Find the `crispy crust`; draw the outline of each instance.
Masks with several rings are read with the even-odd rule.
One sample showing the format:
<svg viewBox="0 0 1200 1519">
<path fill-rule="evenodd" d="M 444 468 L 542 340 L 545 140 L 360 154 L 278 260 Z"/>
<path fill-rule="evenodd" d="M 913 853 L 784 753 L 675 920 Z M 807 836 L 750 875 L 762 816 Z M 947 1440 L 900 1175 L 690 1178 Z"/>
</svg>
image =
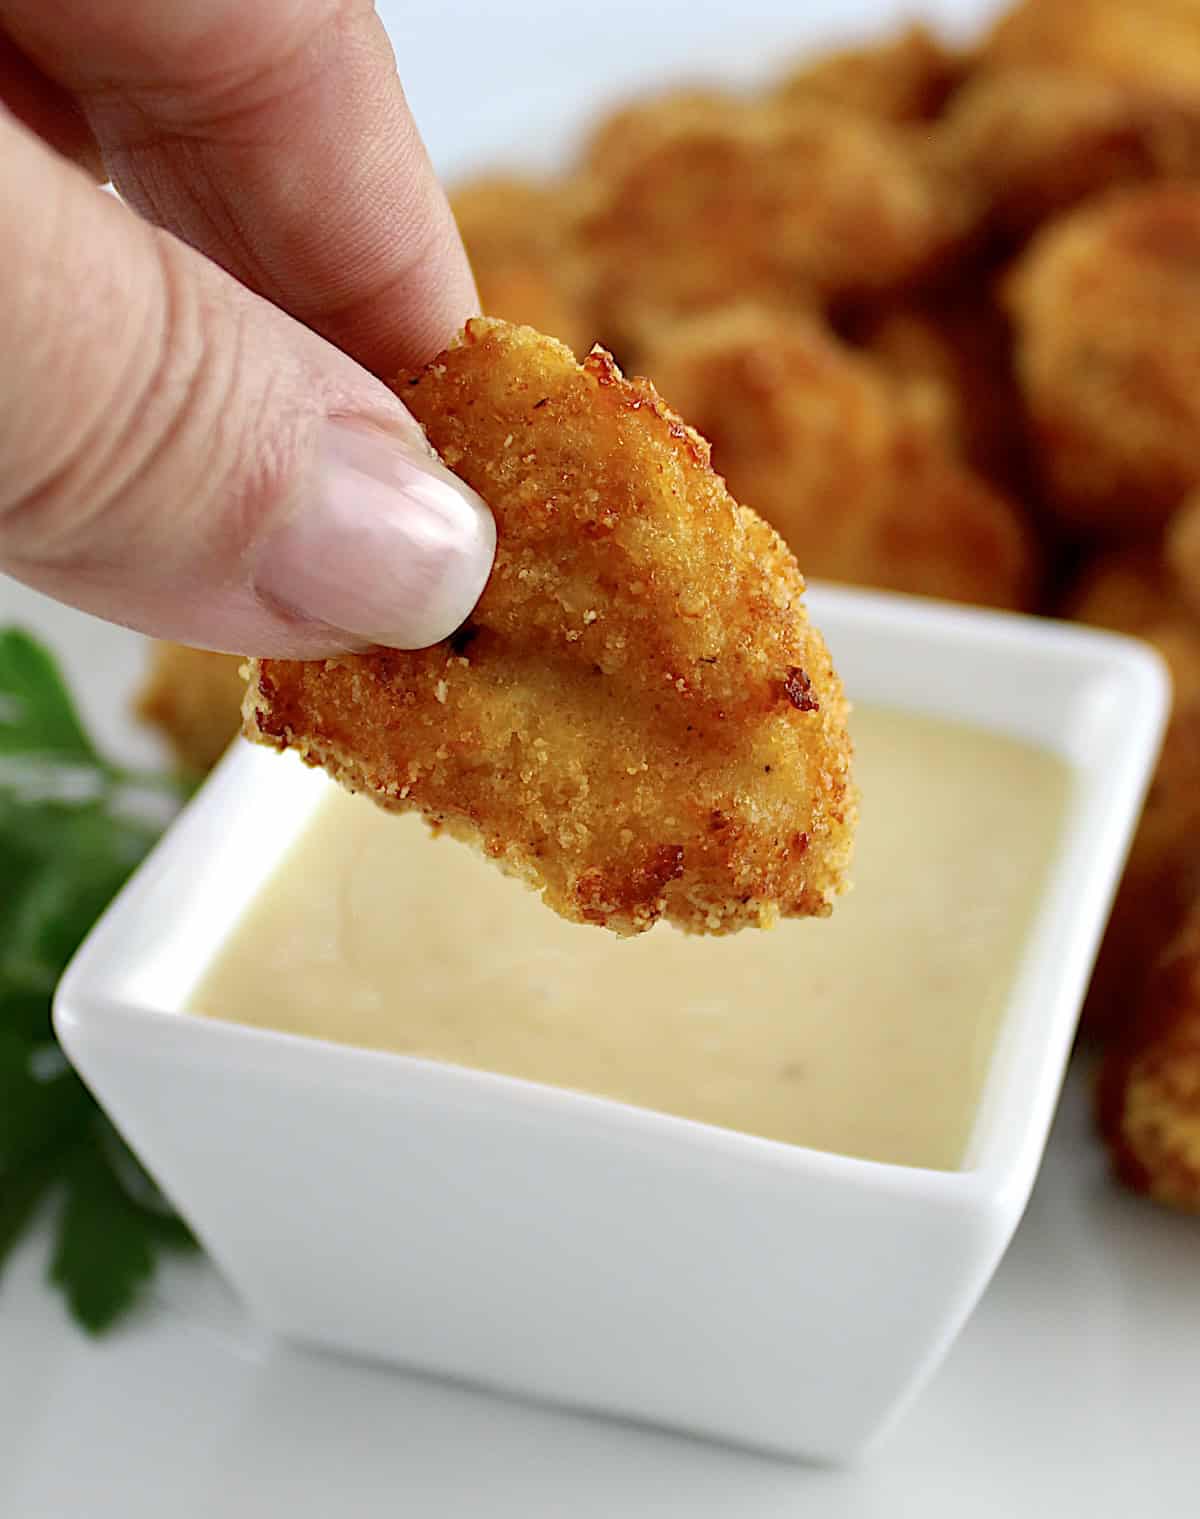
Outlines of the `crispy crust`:
<svg viewBox="0 0 1200 1519">
<path fill-rule="evenodd" d="M 1098 192 L 1127 184 L 1200 175 L 1200 101 L 1144 86 L 1131 86 L 1046 68 L 1028 67 L 978 75 L 959 92 L 938 133 L 950 165 L 985 195 L 989 216 L 1010 236 L 1021 237 L 1046 220 Z"/>
<path fill-rule="evenodd" d="M 1010 280 L 1009 300 L 1017 325 L 1017 368 L 1040 449 L 1045 484 L 1060 515 L 1070 524 L 1097 532 L 1146 535 L 1161 525 L 1200 481 L 1200 323 L 1196 319 L 1196 269 L 1200 262 L 1200 188 L 1170 184 L 1116 193 L 1053 222 L 1034 241 Z"/>
<path fill-rule="evenodd" d="M 987 67 L 1051 67 L 1125 84 L 1141 84 L 1200 97 L 1200 10 L 1193 0 L 1021 0 L 1001 17 L 980 49 L 980 60 Z"/>
<path fill-rule="evenodd" d="M 1200 623 L 1181 597 L 1156 547 L 1108 552 L 1089 563 L 1067 596 L 1062 610 L 1073 619 L 1151 641 L 1170 665 L 1174 695 L 1172 716 L 1097 963 L 1084 1012 L 1084 1027 L 1090 1034 L 1119 1035 L 1139 1016 L 1147 977 L 1184 920 L 1200 890 Z"/>
<path fill-rule="evenodd" d="M 810 101 L 786 104 L 728 99 L 716 104 L 689 97 L 662 107 L 627 113 L 622 129 L 579 184 L 575 237 L 586 263 L 592 306 L 603 338 L 628 352 L 655 320 L 748 297 L 800 306 L 857 298 L 909 286 L 943 269 L 968 243 L 978 222 L 975 203 L 961 182 L 947 174 L 917 135 L 830 104 Z"/>
<path fill-rule="evenodd" d="M 842 49 L 802 59 L 776 89 L 776 98 L 785 102 L 821 100 L 885 121 L 912 122 L 935 119 L 966 70 L 966 59 L 945 47 L 927 27 L 915 24 L 880 42 Z"/>
<path fill-rule="evenodd" d="M 1029 499 L 1032 463 L 1025 433 L 1025 418 L 1011 360 L 1011 337 L 1006 319 L 993 298 L 990 283 L 982 274 L 978 279 L 919 303 L 891 305 L 860 326 L 854 338 L 897 389 L 909 415 L 932 433 L 950 452 L 1014 499 Z"/>
<path fill-rule="evenodd" d="M 305 664 L 253 662 L 245 731 L 270 746 L 291 748 L 389 809 L 418 809 L 436 826 L 475 843 L 566 917 L 631 935 L 663 917 L 690 931 L 721 933 L 784 916 L 825 915 L 844 884 L 855 816 L 844 694 L 820 635 L 807 623 L 796 562 L 770 527 L 733 501 L 709 466 L 709 447 L 642 380 L 626 380 L 602 350 L 579 365 L 563 346 L 528 329 L 477 318 L 450 349 L 399 388 L 446 463 L 488 500 L 498 518 L 499 546 L 492 578 L 468 624 L 450 641 L 416 653 L 386 652 Z"/>
<path fill-rule="evenodd" d="M 954 458 L 927 418 L 915 414 L 868 361 L 845 347 L 815 319 L 743 304 L 662 329 L 646 351 L 647 368 L 664 395 L 712 439 L 715 466 L 727 477 L 732 491 L 773 523 L 815 576 L 946 598 L 1009 607 L 1028 605 L 1033 590 L 1034 564 L 1031 536 L 1012 505 Z"/>
<path fill-rule="evenodd" d="M 1200 1212 L 1200 905 L 1197 901 L 1180 932 L 1154 970 L 1124 1037 L 1111 1049 L 1102 1067 L 1097 1094 L 1098 1123 L 1111 1152 L 1115 1174 L 1127 1185 L 1173 1207 Z"/>
</svg>

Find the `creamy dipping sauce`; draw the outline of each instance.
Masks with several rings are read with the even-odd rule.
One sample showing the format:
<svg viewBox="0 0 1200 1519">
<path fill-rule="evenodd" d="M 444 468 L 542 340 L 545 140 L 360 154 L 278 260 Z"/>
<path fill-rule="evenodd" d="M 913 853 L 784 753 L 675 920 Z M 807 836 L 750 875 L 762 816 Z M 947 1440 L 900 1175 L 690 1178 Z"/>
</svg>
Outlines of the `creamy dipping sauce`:
<svg viewBox="0 0 1200 1519">
<path fill-rule="evenodd" d="M 961 1163 L 993 1043 L 1064 819 L 1070 772 L 1060 760 L 1033 747 L 968 727 L 865 706 L 852 719 L 862 803 L 852 891 L 825 921 L 794 921 L 717 940 L 685 936 L 664 924 L 629 942 L 558 919 L 532 894 L 455 840 L 432 840 L 418 818 L 387 815 L 363 798 L 332 792 L 222 950 L 192 999 L 192 1010 L 209 1016 L 520 1076 L 787 1142 L 889 1162 L 952 1170 Z"/>
</svg>

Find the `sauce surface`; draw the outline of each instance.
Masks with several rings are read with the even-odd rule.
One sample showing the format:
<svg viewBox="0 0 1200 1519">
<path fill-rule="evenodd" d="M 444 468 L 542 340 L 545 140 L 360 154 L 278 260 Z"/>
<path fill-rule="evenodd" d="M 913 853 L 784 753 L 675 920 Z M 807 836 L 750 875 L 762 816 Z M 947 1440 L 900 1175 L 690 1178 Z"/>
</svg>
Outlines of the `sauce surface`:
<svg viewBox="0 0 1200 1519">
<path fill-rule="evenodd" d="M 416 817 L 387 815 L 363 798 L 333 792 L 234 931 L 192 998 L 192 1011 L 254 1025 L 501 1072 L 788 1142 L 889 1162 L 953 1170 L 961 1162 L 997 1029 L 1065 815 L 1070 772 L 1054 755 L 974 728 L 864 706 L 852 719 L 862 803 L 852 891 L 825 921 L 792 921 L 719 939 L 688 937 L 663 924 L 632 941 L 564 922 L 474 852 L 449 839 L 432 839 Z"/>
</svg>

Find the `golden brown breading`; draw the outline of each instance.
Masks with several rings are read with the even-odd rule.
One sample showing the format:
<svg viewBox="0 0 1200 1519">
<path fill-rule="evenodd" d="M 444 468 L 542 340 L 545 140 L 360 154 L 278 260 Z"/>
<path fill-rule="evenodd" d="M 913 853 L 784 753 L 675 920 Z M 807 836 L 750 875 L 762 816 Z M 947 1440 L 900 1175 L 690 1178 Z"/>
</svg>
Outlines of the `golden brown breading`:
<svg viewBox="0 0 1200 1519">
<path fill-rule="evenodd" d="M 152 645 L 150 669 L 135 702 L 138 716 L 164 733 L 182 767 L 202 774 L 213 766 L 238 732 L 245 682 L 239 673 L 243 660 L 239 657 L 161 642 Z"/>
<path fill-rule="evenodd" d="M 1103 1135 L 1110 1147 L 1115 1172 L 1128 1186 L 1172 1207 L 1200 1212 L 1200 899 L 1196 900 L 1179 934 L 1154 968 L 1125 1035 L 1105 1056 L 1097 1094 L 1098 1121 Z"/>
<path fill-rule="evenodd" d="M 1192 612 L 1200 618 L 1200 490 L 1196 490 L 1186 499 L 1170 521 L 1164 540 L 1164 557 L 1180 597 L 1185 601 Z"/>
<path fill-rule="evenodd" d="M 1041 454 L 1043 479 L 1061 517 L 1081 529 L 1146 535 L 1162 523 L 1200 481 L 1200 327 L 1196 272 L 1200 264 L 1200 187 L 1162 185 L 1121 192 L 1085 206 L 1049 225 L 1035 240 L 1015 271 L 1008 293 L 1017 328 L 1017 368 Z"/>
<path fill-rule="evenodd" d="M 1059 68 L 1119 83 L 1144 84 L 1200 96 L 1200 9 L 1195 0 L 1021 0 L 997 22 L 979 52 L 984 66 Z"/>
<path fill-rule="evenodd" d="M 837 580 L 1005 607 L 1025 606 L 1032 591 L 1034 551 L 1017 509 L 954 459 L 925 423 L 914 418 L 871 364 L 845 347 L 813 318 L 741 305 L 664 328 L 646 354 L 650 375 L 665 397 L 711 439 L 715 466 L 728 478 L 731 491 L 763 514 L 803 556 L 808 573 Z"/>
<path fill-rule="evenodd" d="M 742 296 L 805 306 L 903 288 L 941 269 L 961 251 L 977 225 L 976 207 L 965 187 L 946 173 L 918 135 L 829 105 L 732 102 L 719 107 L 685 107 L 646 116 L 640 128 L 581 181 L 575 232 L 577 244 L 585 253 L 591 301 L 603 340 L 629 352 L 658 318 L 719 306 Z"/>
<path fill-rule="evenodd" d="M 578 169 L 585 173 L 595 172 L 610 175 L 622 172 L 628 159 L 643 152 L 646 138 L 665 132 L 698 129 L 737 120 L 746 110 L 746 97 L 729 90 L 695 83 L 628 99 L 596 119 L 580 150 Z"/>
<path fill-rule="evenodd" d="M 1026 68 L 979 74 L 958 93 L 937 134 L 951 166 L 984 194 L 992 220 L 1009 235 L 1022 236 L 1045 220 L 1100 191 L 1136 182 L 1200 176 L 1200 99 L 1175 97 L 1146 86 L 1130 86 L 1045 68 Z"/>
<path fill-rule="evenodd" d="M 517 324 L 527 324 L 558 338 L 578 353 L 586 352 L 593 340 L 589 319 L 581 302 L 567 242 L 565 192 L 561 186 L 499 174 L 470 179 L 451 192 L 451 203 L 473 269 L 483 312 Z"/>
<path fill-rule="evenodd" d="M 1085 1027 L 1092 1033 L 1110 1034 L 1122 1030 L 1138 1012 L 1145 980 L 1200 892 L 1200 622 L 1182 598 L 1157 547 L 1113 551 L 1090 562 L 1064 601 L 1062 612 L 1076 620 L 1147 640 L 1156 646 L 1169 665 L 1173 687 L 1173 709 L 1164 745 L 1101 949 L 1085 1009 Z"/>
<path fill-rule="evenodd" d="M 824 100 L 877 118 L 899 122 L 914 122 L 935 118 L 967 68 L 963 57 L 947 48 L 927 27 L 915 23 L 896 35 L 880 41 L 805 57 L 783 80 L 774 93 L 782 101 Z"/>
<path fill-rule="evenodd" d="M 992 297 L 986 273 L 981 272 L 966 286 L 918 304 L 890 306 L 861 324 L 854 338 L 896 386 L 912 417 L 924 424 L 949 450 L 1003 490 L 1024 498 L 1028 491 L 1030 468 L 1021 399 L 1011 367 L 1010 336 L 1007 321 Z"/>
<path fill-rule="evenodd" d="M 267 744 L 290 747 L 389 808 L 417 810 L 541 890 L 546 903 L 567 918 L 636 934 L 663 917 L 688 930 L 720 933 L 786 916 L 824 915 L 844 883 L 855 812 L 843 691 L 823 642 L 803 612 L 803 581 L 790 553 L 762 519 L 736 505 L 710 467 L 708 445 L 663 404 L 647 381 L 624 380 L 607 354 L 595 350 L 580 367 L 563 346 L 528 329 L 477 318 L 454 346 L 398 388 L 448 466 L 480 492 L 496 513 L 500 541 L 492 577 L 468 624 L 449 642 L 415 653 L 381 653 L 303 664 L 263 660 L 252 667 L 246 729 Z"/>
</svg>

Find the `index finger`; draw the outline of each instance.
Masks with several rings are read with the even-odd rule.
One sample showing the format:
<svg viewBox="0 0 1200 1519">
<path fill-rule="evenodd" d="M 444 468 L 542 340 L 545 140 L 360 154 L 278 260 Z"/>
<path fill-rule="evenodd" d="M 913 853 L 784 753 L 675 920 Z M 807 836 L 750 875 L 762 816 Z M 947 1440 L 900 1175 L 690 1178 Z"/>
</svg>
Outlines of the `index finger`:
<svg viewBox="0 0 1200 1519">
<path fill-rule="evenodd" d="M 385 31 L 368 0 L 190 0 L 187 5 L 146 4 L 146 0 L 55 0 L 0 0 L 0 25 L 48 77 L 74 94 L 86 113 L 116 187 L 143 214 L 178 235 L 385 378 L 429 359 L 477 307 L 472 278 L 451 214 L 408 109 Z"/>
</svg>

